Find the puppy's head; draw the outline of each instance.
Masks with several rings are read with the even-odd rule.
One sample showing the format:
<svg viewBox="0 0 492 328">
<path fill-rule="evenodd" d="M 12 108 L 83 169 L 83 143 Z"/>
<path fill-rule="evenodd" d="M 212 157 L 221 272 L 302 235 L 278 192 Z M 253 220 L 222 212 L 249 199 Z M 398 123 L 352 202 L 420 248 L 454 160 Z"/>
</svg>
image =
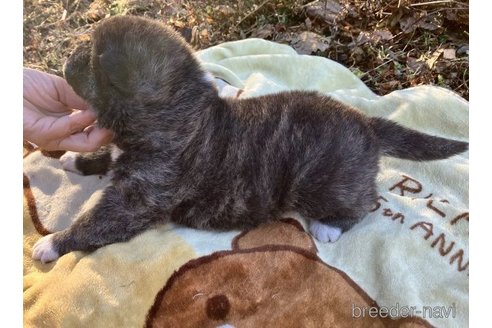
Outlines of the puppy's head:
<svg viewBox="0 0 492 328">
<path fill-rule="evenodd" d="M 103 20 L 93 32 L 91 40 L 79 45 L 68 58 L 64 68 L 65 78 L 75 91 L 90 104 L 96 112 L 99 126 L 111 129 L 118 135 L 129 131 L 128 122 L 132 121 L 132 127 L 144 126 L 160 117 L 162 110 L 178 98 L 184 98 L 187 91 L 183 86 L 188 82 L 202 78 L 203 74 L 188 45 L 179 35 L 161 23 L 140 17 L 119 16 Z"/>
</svg>

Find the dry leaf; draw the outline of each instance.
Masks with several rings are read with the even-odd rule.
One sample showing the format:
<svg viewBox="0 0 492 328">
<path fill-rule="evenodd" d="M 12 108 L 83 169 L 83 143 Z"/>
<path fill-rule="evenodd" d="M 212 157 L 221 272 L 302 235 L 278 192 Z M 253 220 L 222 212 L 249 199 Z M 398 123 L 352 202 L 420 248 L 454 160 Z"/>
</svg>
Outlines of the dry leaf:
<svg viewBox="0 0 492 328">
<path fill-rule="evenodd" d="M 400 86 L 400 82 L 399 81 L 393 80 L 394 81 L 390 81 L 379 83 L 379 85 L 382 89 L 386 90 L 391 91 L 398 88 Z"/>
<path fill-rule="evenodd" d="M 236 12 L 234 9 L 227 5 L 219 5 L 215 7 L 215 10 L 219 12 L 223 15 L 227 17 L 227 16 L 231 16 L 235 14 Z"/>
<path fill-rule="evenodd" d="M 185 23 L 181 21 L 176 20 L 172 20 L 171 23 L 177 28 L 183 28 L 185 27 Z"/>
<path fill-rule="evenodd" d="M 165 5 L 161 8 L 160 13 L 161 15 L 165 17 L 176 17 L 182 15 L 186 15 L 186 11 L 182 8 L 180 8 L 176 6 L 169 5 Z"/>
<path fill-rule="evenodd" d="M 436 72 L 442 74 L 442 73 L 446 73 L 448 69 L 449 69 L 453 66 L 452 62 L 448 61 L 444 61 L 442 60 L 437 62 L 436 62 L 434 66 L 436 68 L 434 68 Z"/>
<path fill-rule="evenodd" d="M 356 42 L 357 45 L 361 45 L 366 43 L 369 42 L 372 44 L 376 44 L 382 41 L 387 41 L 392 39 L 393 37 L 392 33 L 388 30 L 375 30 L 377 31 L 369 32 L 360 32 L 355 42 Z"/>
<path fill-rule="evenodd" d="M 89 22 L 95 22 L 100 20 L 106 16 L 106 11 L 103 5 L 100 1 L 94 1 L 94 2 L 90 4 L 89 9 L 86 13 L 86 17 Z"/>
<path fill-rule="evenodd" d="M 417 28 L 422 28 L 428 30 L 433 31 L 440 28 L 440 24 L 436 20 L 435 16 L 427 16 L 426 11 L 419 14 L 415 13 L 415 15 L 402 17 L 399 22 L 403 33 L 411 33 Z"/>
<path fill-rule="evenodd" d="M 311 54 L 318 51 L 324 51 L 329 48 L 330 39 L 328 38 L 312 32 L 303 32 L 293 39 L 291 44 L 294 49 L 300 54 Z"/>
<path fill-rule="evenodd" d="M 447 49 L 444 49 L 443 56 L 444 59 L 456 59 L 456 50 L 451 48 Z"/>
<path fill-rule="evenodd" d="M 209 34 L 207 29 L 203 29 L 200 33 L 200 36 L 203 37 L 208 38 L 209 36 Z"/>
<path fill-rule="evenodd" d="M 456 11 L 451 10 L 447 10 L 445 11 L 446 17 L 446 19 L 452 21 L 457 21 L 459 24 L 459 19 L 456 13 Z"/>
<path fill-rule="evenodd" d="M 152 4 L 153 0 L 120 0 L 119 3 L 121 7 L 136 7 L 143 8 L 150 7 Z"/>
<path fill-rule="evenodd" d="M 307 16 L 313 20 L 318 20 L 327 24 L 331 25 L 335 25 L 337 20 L 341 19 L 345 16 L 343 8 L 339 3 L 329 0 L 308 4 L 306 8 L 306 12 Z"/>
<path fill-rule="evenodd" d="M 366 43 L 370 41 L 370 36 L 368 32 L 360 32 L 355 41 L 356 46 L 357 45 L 361 45 Z"/>
<path fill-rule="evenodd" d="M 415 24 L 417 21 L 417 19 L 413 16 L 405 16 L 407 17 L 402 17 L 399 22 L 400 23 L 400 27 L 404 34 L 405 33 L 412 33 L 416 28 Z"/>
<path fill-rule="evenodd" d="M 413 71 L 416 72 L 421 72 L 427 69 L 425 61 L 417 60 L 417 58 L 411 57 L 407 57 L 406 65 Z"/>
<path fill-rule="evenodd" d="M 434 65 L 437 60 L 441 55 L 444 51 L 443 49 L 439 49 L 435 51 L 434 52 L 431 57 L 427 60 L 426 61 L 427 64 L 430 69 L 432 69 Z"/>
<path fill-rule="evenodd" d="M 251 37 L 256 38 L 267 38 L 271 36 L 272 36 L 273 33 L 275 28 L 274 27 L 272 24 L 267 24 L 261 27 L 252 31 Z"/>
<path fill-rule="evenodd" d="M 366 55 L 365 51 L 361 48 L 356 46 L 352 50 L 351 48 L 350 57 L 355 62 L 361 62 L 366 56 Z"/>
<path fill-rule="evenodd" d="M 276 24 L 275 26 L 275 30 L 277 33 L 284 32 L 287 30 L 286 26 L 283 24 Z"/>
<path fill-rule="evenodd" d="M 427 30 L 433 31 L 439 28 L 440 27 L 436 24 L 432 22 L 428 22 L 424 21 L 420 23 L 419 26 L 420 27 Z"/>
<path fill-rule="evenodd" d="M 379 40 L 388 41 L 392 39 L 393 38 L 393 34 L 388 30 L 386 29 L 384 30 L 377 30 L 373 32 L 373 36 L 379 38 Z"/>
<path fill-rule="evenodd" d="M 310 30 L 312 27 L 312 23 L 310 19 L 309 18 L 308 16 L 305 20 L 305 24 L 308 30 Z"/>
</svg>

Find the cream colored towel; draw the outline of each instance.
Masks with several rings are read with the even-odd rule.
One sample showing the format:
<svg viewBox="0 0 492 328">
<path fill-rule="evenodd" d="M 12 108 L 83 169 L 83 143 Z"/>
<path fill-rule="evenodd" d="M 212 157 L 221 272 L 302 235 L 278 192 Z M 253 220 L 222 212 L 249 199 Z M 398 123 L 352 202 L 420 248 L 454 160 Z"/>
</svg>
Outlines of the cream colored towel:
<svg viewBox="0 0 492 328">
<path fill-rule="evenodd" d="M 67 228 L 84 208 L 93 205 L 110 178 L 102 176 L 82 177 L 62 170 L 57 158 L 62 154 L 30 149 L 26 144 L 24 164 L 24 321 L 26 327 L 140 327 L 145 325 L 168 327 L 216 327 L 227 325 L 238 327 L 329 327 L 334 325 L 352 327 L 415 326 L 468 327 L 468 153 L 433 162 L 414 162 L 390 158 L 382 158 L 378 180 L 379 198 L 370 214 L 333 244 L 320 244 L 305 233 L 306 221 L 294 213 L 287 213 L 285 221 L 260 227 L 248 232 L 233 231 L 225 233 L 194 230 L 170 224 L 145 232 L 128 242 L 106 246 L 92 253 L 71 252 L 54 263 L 43 265 L 30 259 L 32 247 L 40 235 Z M 370 116 L 382 116 L 423 132 L 460 140 L 468 140 L 468 103 L 454 93 L 438 87 L 424 86 L 396 91 L 381 97 L 374 94 L 346 68 L 326 58 L 298 55 L 290 47 L 258 39 L 249 39 L 224 44 L 201 51 L 198 55 L 204 67 L 216 77 L 223 96 L 250 97 L 286 90 L 316 90 L 352 105 Z"/>
</svg>

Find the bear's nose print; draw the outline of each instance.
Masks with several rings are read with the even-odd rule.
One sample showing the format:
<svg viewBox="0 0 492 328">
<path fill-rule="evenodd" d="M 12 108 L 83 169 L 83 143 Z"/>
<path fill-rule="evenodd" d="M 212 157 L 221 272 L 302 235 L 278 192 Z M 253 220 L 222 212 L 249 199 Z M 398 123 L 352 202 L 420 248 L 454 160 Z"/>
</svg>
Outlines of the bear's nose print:
<svg viewBox="0 0 492 328">
<path fill-rule="evenodd" d="M 222 320 L 226 317 L 230 310 L 230 303 L 226 295 L 220 294 L 214 296 L 207 300 L 206 307 L 206 311 L 208 318 L 215 320 Z"/>
</svg>

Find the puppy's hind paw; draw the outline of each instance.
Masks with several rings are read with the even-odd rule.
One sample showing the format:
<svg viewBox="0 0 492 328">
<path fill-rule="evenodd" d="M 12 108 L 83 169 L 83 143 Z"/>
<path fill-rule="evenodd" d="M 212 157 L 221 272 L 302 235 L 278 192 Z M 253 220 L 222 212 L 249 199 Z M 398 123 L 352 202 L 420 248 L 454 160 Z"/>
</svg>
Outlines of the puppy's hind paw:
<svg viewBox="0 0 492 328">
<path fill-rule="evenodd" d="M 53 234 L 45 236 L 38 240 L 35 244 L 33 248 L 32 257 L 35 260 L 39 260 L 43 263 L 51 262 L 59 258 L 59 254 L 55 249 L 53 242 Z"/>
<path fill-rule="evenodd" d="M 312 235 L 319 241 L 324 243 L 337 241 L 341 237 L 342 231 L 340 228 L 331 226 L 327 224 L 322 223 L 317 220 L 311 220 L 310 224 L 309 229 Z"/>
<path fill-rule="evenodd" d="M 76 159 L 79 153 L 68 151 L 66 153 L 61 156 L 59 160 L 64 170 L 79 174 L 83 173 L 77 169 L 76 166 Z"/>
</svg>

